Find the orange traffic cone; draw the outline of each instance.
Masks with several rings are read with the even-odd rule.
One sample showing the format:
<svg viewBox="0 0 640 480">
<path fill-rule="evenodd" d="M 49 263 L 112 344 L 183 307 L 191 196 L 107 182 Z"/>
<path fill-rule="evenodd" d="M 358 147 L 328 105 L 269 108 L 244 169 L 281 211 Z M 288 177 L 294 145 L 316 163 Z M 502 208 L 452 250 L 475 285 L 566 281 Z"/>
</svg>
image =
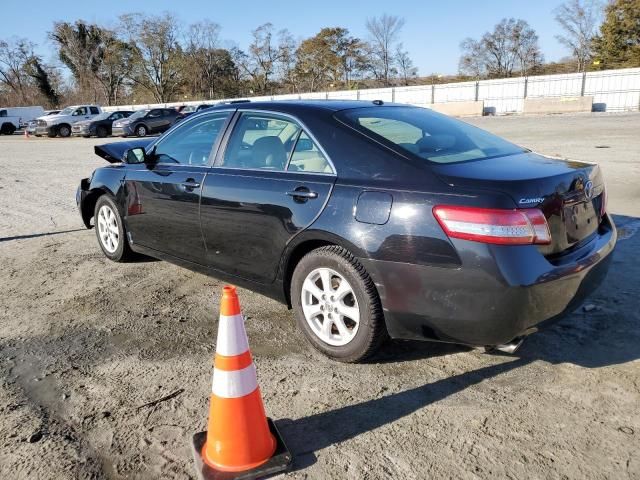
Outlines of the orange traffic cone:
<svg viewBox="0 0 640 480">
<path fill-rule="evenodd" d="M 223 290 L 214 367 L 213 382 L 207 432 L 195 433 L 193 440 L 193 450 L 197 473 L 202 480 L 235 478 L 251 479 L 289 470 L 292 457 L 273 422 L 266 417 L 255 369 L 250 352 L 242 315 L 235 287 L 225 286 Z"/>
</svg>

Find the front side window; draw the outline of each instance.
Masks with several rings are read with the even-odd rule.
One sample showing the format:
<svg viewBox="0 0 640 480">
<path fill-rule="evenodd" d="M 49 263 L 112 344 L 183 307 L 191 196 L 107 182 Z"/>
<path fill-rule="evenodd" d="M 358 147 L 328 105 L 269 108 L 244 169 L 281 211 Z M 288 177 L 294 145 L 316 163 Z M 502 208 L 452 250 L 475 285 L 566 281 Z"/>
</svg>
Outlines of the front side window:
<svg viewBox="0 0 640 480">
<path fill-rule="evenodd" d="M 460 121 L 449 118 L 419 107 L 367 107 L 340 111 L 335 116 L 348 125 L 365 134 L 384 143 L 389 142 L 422 159 L 438 163 L 453 163 L 509 155 L 525 151 L 524 149 L 487 132 Z"/>
<path fill-rule="evenodd" d="M 81 108 L 77 108 L 73 114 L 73 116 L 78 116 L 85 115 L 87 114 L 87 110 L 86 107 L 79 107 Z"/>
<path fill-rule="evenodd" d="M 221 112 L 185 123 L 172 132 L 155 147 L 155 158 L 158 163 L 165 163 L 200 166 L 207 165 L 210 153 L 224 127 L 229 116 L 229 112 Z"/>
<path fill-rule="evenodd" d="M 259 169 L 281 171 L 285 170 L 290 156 L 301 129 L 295 122 L 276 115 L 249 113 L 243 113 L 238 121 L 230 138 L 225 153 L 222 166 L 230 168 Z"/>
<path fill-rule="evenodd" d="M 156 118 L 161 116 L 162 112 L 162 110 L 158 109 L 154 109 L 149 112 L 147 116 L 149 118 Z"/>
</svg>

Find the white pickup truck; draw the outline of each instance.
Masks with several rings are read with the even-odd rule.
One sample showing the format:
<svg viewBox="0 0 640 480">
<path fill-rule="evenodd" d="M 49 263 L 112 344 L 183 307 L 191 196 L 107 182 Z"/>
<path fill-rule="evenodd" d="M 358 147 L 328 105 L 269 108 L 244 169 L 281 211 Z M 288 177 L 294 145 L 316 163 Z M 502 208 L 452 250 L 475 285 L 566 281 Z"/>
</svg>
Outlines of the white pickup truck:
<svg viewBox="0 0 640 480">
<path fill-rule="evenodd" d="M 42 106 L 32 106 L 30 107 L 16 107 L 0 108 L 0 134 L 11 135 L 17 130 L 27 125 L 31 121 L 45 114 Z"/>
<path fill-rule="evenodd" d="M 89 120 L 102 113 L 101 107 L 94 105 L 76 105 L 67 107 L 55 115 L 51 115 L 40 117 L 37 120 L 35 135 L 38 136 L 46 135 L 50 137 L 69 137 L 71 134 L 71 125 L 80 121 Z"/>
</svg>

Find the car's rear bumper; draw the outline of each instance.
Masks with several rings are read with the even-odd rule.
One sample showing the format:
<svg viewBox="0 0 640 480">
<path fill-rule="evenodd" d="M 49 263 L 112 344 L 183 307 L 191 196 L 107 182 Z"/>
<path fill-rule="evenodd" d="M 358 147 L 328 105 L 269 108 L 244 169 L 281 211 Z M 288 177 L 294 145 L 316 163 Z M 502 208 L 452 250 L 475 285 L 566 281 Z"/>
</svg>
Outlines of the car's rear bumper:
<svg viewBox="0 0 640 480">
<path fill-rule="evenodd" d="M 362 259 L 363 264 L 371 274 L 380 294 L 388 330 L 392 338 L 415 339 L 428 339 L 479 346 L 503 344 L 531 330 L 534 326 L 573 310 L 601 284 L 608 270 L 616 240 L 616 229 L 608 217 L 598 235 L 588 244 L 553 264 L 540 254 L 535 246 L 496 246 L 461 240 L 453 241 L 462 259 L 462 268 L 449 268 L 394 262 Z"/>
</svg>

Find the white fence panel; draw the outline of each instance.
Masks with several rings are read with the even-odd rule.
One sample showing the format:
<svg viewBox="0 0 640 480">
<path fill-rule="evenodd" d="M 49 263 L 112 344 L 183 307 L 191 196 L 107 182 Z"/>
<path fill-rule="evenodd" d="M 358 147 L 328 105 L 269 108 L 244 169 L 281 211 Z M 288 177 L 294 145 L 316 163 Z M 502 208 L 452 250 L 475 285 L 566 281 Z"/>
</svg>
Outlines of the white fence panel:
<svg viewBox="0 0 640 480">
<path fill-rule="evenodd" d="M 334 91 L 328 92 L 328 99 L 345 100 L 358 100 L 358 90 L 344 90 L 342 91 Z"/>
<path fill-rule="evenodd" d="M 432 103 L 432 86 L 417 86 L 415 87 L 395 87 L 395 97 L 394 101 L 398 103 L 403 103 L 422 106 Z"/>
<path fill-rule="evenodd" d="M 308 93 L 304 93 L 300 95 L 301 100 L 302 99 L 326 99 L 327 92 L 310 92 Z"/>
<path fill-rule="evenodd" d="M 537 76 L 528 78 L 527 93 L 527 97 L 568 97 L 581 96 L 583 76 L 580 72 L 574 74 Z"/>
<path fill-rule="evenodd" d="M 393 102 L 393 97 L 392 88 L 378 88 L 376 89 L 372 89 L 360 90 L 360 100 L 381 100 L 387 102 Z"/>
<path fill-rule="evenodd" d="M 476 82 L 460 82 L 462 83 L 443 84 L 435 85 L 434 103 L 450 102 L 457 101 L 474 101 L 476 93 Z"/>
<path fill-rule="evenodd" d="M 613 70 L 598 72 L 591 72 L 586 74 L 585 89 L 585 95 L 589 95 L 594 97 L 594 111 L 636 111 L 640 109 L 640 68 L 635 69 L 619 70 Z"/>
<path fill-rule="evenodd" d="M 525 81 L 523 77 L 521 78 L 489 80 L 480 81 L 478 91 L 478 100 L 484 101 L 485 114 L 505 114 L 522 112 L 523 108 L 523 104 Z"/>
</svg>

